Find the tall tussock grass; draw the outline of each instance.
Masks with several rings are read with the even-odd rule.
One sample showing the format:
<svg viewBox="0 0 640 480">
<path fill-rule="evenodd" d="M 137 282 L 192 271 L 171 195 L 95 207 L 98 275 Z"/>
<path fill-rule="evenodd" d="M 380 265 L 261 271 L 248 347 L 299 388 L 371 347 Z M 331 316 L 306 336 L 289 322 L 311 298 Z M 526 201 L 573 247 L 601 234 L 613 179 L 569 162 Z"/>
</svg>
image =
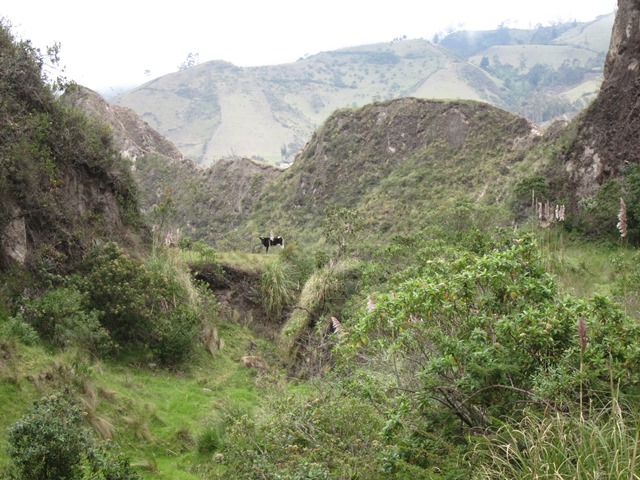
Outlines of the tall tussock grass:
<svg viewBox="0 0 640 480">
<path fill-rule="evenodd" d="M 640 431 L 637 415 L 627 415 L 614 398 L 608 407 L 584 416 L 574 413 L 556 413 L 548 415 L 529 414 L 516 424 L 503 426 L 476 447 L 474 454 L 480 465 L 475 479 L 547 479 L 570 480 L 622 479 L 629 480 L 640 479 L 640 466 L 638 446 Z"/>
<path fill-rule="evenodd" d="M 281 331 L 281 342 L 291 362 L 290 367 L 300 375 L 313 375 L 324 370 L 329 363 L 332 356 L 330 350 L 333 344 L 328 338 L 331 322 L 332 317 L 339 316 L 345 302 L 353 292 L 355 283 L 360 276 L 360 262 L 352 259 L 345 259 L 337 262 L 331 262 L 324 267 L 314 272 L 305 283 L 298 300 Z"/>
<path fill-rule="evenodd" d="M 265 269 L 261 278 L 260 290 L 263 308 L 269 319 L 273 321 L 277 320 L 281 318 L 286 308 L 295 302 L 299 288 L 298 281 L 298 275 L 295 265 L 284 261 L 278 260 L 269 264 Z"/>
</svg>

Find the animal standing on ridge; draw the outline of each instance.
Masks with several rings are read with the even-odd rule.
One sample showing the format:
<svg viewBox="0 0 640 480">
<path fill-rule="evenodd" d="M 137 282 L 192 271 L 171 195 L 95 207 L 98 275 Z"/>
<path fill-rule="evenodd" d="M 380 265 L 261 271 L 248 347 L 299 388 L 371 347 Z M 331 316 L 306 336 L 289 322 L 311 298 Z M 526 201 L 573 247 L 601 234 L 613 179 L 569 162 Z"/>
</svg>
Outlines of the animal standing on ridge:
<svg viewBox="0 0 640 480">
<path fill-rule="evenodd" d="M 259 237 L 266 249 L 266 253 L 268 253 L 269 247 L 275 245 L 280 245 L 282 249 L 283 247 L 284 249 L 284 241 L 283 237 L 279 236 L 274 238 L 273 236 L 271 237 Z"/>
</svg>

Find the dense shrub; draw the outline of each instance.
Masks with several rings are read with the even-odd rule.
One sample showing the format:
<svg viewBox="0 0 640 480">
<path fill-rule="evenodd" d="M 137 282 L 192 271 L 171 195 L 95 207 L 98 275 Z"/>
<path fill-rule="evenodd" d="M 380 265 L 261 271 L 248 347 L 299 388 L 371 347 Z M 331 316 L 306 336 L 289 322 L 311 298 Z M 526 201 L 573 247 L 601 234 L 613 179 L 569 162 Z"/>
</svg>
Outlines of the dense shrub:
<svg viewBox="0 0 640 480">
<path fill-rule="evenodd" d="M 114 455 L 106 448 L 97 444 L 83 427 L 83 415 L 79 407 L 66 400 L 63 396 L 55 395 L 41 400 L 21 419 L 12 426 L 9 433 L 10 454 L 19 474 L 18 478 L 24 480 L 66 480 L 86 478 L 110 480 L 135 480 L 141 478 L 132 471 L 128 461 L 124 458 Z"/>
<path fill-rule="evenodd" d="M 157 257 L 147 265 L 140 260 L 128 256 L 120 247 L 113 243 L 107 243 L 95 250 L 86 263 L 84 277 L 76 276 L 73 283 L 85 296 L 87 311 L 98 311 L 100 323 L 119 346 L 126 349 L 144 347 L 152 353 L 157 361 L 165 365 L 175 365 L 184 361 L 193 349 L 199 329 L 200 321 L 197 309 L 198 295 L 193 286 L 184 284 L 184 274 L 167 259 Z"/>
<path fill-rule="evenodd" d="M 179 364 L 186 360 L 193 349 L 194 343 L 199 331 L 200 323 L 200 319 L 196 311 L 191 307 L 184 305 L 179 305 L 174 308 L 156 317 L 153 327 L 153 338 L 150 343 L 150 347 L 155 357 L 161 364 L 169 366 Z"/>
<path fill-rule="evenodd" d="M 72 286 L 58 288 L 51 290 L 40 297 L 27 303 L 24 307 L 24 313 L 19 317 L 25 319 L 35 329 L 46 342 L 57 347 L 67 347 L 74 346 L 98 355 L 104 355 L 111 351 L 113 345 L 108 332 L 99 322 L 99 311 L 87 308 L 85 297 L 77 288 Z"/>
<path fill-rule="evenodd" d="M 39 339 L 37 331 L 32 326 L 27 323 L 21 315 L 19 315 L 2 321 L 0 324 L 0 337 L 5 338 L 14 338 L 26 345 L 33 345 L 37 343 Z"/>
<path fill-rule="evenodd" d="M 153 293 L 153 280 L 146 270 L 144 264 L 139 260 L 127 256 L 123 250 L 114 243 L 107 243 L 95 251 L 88 262 L 88 271 L 85 277 L 77 280 L 79 288 L 86 293 L 89 307 L 100 311 L 100 320 L 102 324 L 110 333 L 114 340 L 121 343 L 142 342 L 147 338 L 152 329 L 152 309 L 155 299 L 149 296 Z"/>
<path fill-rule="evenodd" d="M 377 432 L 382 428 L 382 417 L 371 402 L 361 397 L 352 395 L 338 383 L 327 380 L 323 389 L 310 393 L 299 391 L 294 394 L 276 394 L 265 402 L 261 411 L 254 419 L 244 414 L 229 425 L 226 432 L 224 453 L 225 461 L 234 466 L 236 478 L 252 479 L 267 478 L 306 479 L 341 478 L 387 478 L 377 460 L 382 448 Z"/>
<path fill-rule="evenodd" d="M 59 396 L 45 398 L 11 428 L 9 435 L 9 441 L 11 446 L 10 453 L 21 474 L 21 478 L 28 480 L 53 480 L 78 478 L 84 452 L 88 449 L 90 442 L 89 436 L 82 428 L 82 414 L 79 408 L 75 407 Z"/>
<path fill-rule="evenodd" d="M 428 261 L 418 274 L 406 279 L 389 293 L 376 297 L 375 307 L 364 313 L 350 331 L 347 344 L 356 353 L 369 355 L 395 375 L 396 386 L 409 393 L 418 409 L 436 411 L 443 407 L 468 427 L 487 426 L 493 418 L 514 413 L 514 407 L 524 401 L 547 407 L 562 408 L 578 401 L 583 395 L 594 401 L 607 392 L 610 378 L 615 378 L 623 392 L 628 393 L 638 386 L 640 327 L 606 297 L 596 297 L 588 301 L 560 295 L 553 279 L 545 273 L 538 258 L 536 244 L 529 238 L 519 238 L 507 247 L 479 255 L 463 250 L 453 259 Z M 585 346 L 576 326 L 583 321 L 588 339 Z"/>
</svg>

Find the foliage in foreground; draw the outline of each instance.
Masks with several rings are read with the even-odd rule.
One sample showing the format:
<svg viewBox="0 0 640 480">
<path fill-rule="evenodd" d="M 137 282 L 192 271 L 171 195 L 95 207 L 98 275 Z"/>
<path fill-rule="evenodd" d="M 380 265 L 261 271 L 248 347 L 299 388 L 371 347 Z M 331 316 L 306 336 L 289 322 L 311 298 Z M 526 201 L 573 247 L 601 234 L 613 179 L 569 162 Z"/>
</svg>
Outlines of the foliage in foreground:
<svg viewBox="0 0 640 480">
<path fill-rule="evenodd" d="M 59 45 L 49 48 L 45 54 L 28 42 L 15 40 L 7 20 L 0 19 L 0 119 L 0 232 L 16 219 L 23 220 L 29 233 L 29 263 L 50 271 L 68 271 L 69 264 L 78 260 L 93 238 L 130 239 L 141 223 L 138 201 L 138 192 L 130 170 L 130 165 L 114 148 L 110 129 L 89 119 L 85 113 L 68 105 L 56 92 L 61 86 L 59 81 L 51 82 L 46 69 L 57 66 Z M 7 267 L 7 259 L 0 257 L 0 266 Z"/>
<path fill-rule="evenodd" d="M 640 327 L 607 298 L 597 296 L 587 301 L 560 294 L 554 281 L 542 268 L 535 243 L 530 238 L 520 238 L 509 244 L 480 254 L 464 251 L 442 260 L 435 258 L 425 263 L 418 272 L 398 285 L 391 293 L 377 296 L 375 307 L 365 313 L 353 327 L 347 344 L 352 350 L 381 360 L 388 370 L 395 372 L 395 386 L 410 394 L 419 410 L 444 408 L 469 428 L 484 427 L 492 423 L 492 418 L 515 413 L 514 406 L 524 402 L 560 409 L 577 401 L 596 400 L 599 394 L 608 391 L 609 378 L 612 374 L 623 393 L 629 393 L 638 385 L 640 358 Z M 578 325 L 581 321 L 585 327 L 584 333 L 579 333 Z"/>
<path fill-rule="evenodd" d="M 128 460 L 116 454 L 114 450 L 98 444 L 83 427 L 83 416 L 79 407 L 69 402 L 62 395 L 54 395 L 38 401 L 25 416 L 13 425 L 9 433 L 10 453 L 16 467 L 15 478 L 19 480 L 70 480 L 74 479 L 117 480 L 136 480 L 142 478 L 132 471 Z"/>
<path fill-rule="evenodd" d="M 531 411 L 518 422 L 506 424 L 492 432 L 479 442 L 473 453 L 469 455 L 478 466 L 476 479 L 528 479 L 551 478 L 560 480 L 579 479 L 640 479 L 639 456 L 639 433 L 636 415 L 631 415 L 620 406 L 614 393 L 611 404 L 601 409 L 589 411 L 586 415 L 581 412 L 557 412 L 544 415 Z"/>
<path fill-rule="evenodd" d="M 148 352 L 149 359 L 166 366 L 176 366 L 185 362 L 193 351 L 204 320 L 215 311 L 215 302 L 204 290 L 192 284 L 185 267 L 175 264 L 176 256 L 168 249 L 146 263 L 128 255 L 114 243 L 108 243 L 96 248 L 81 266 L 78 274 L 58 280 L 59 285 L 46 292 L 41 296 L 25 302 L 10 324 L 17 335 L 27 339 L 30 328 L 34 329 L 47 344 L 59 348 L 74 347 L 100 357 L 129 351 Z"/>
<path fill-rule="evenodd" d="M 272 396 L 256 417 L 243 416 L 236 419 L 227 430 L 224 453 L 226 461 L 238 468 L 235 478 L 257 479 L 262 478 L 315 479 L 346 478 L 385 478 L 375 458 L 382 454 L 383 446 L 378 434 L 383 425 L 383 418 L 372 403 L 348 390 L 338 383 L 327 379 L 319 382 L 317 390 L 298 390 L 289 395 L 277 394 Z"/>
</svg>

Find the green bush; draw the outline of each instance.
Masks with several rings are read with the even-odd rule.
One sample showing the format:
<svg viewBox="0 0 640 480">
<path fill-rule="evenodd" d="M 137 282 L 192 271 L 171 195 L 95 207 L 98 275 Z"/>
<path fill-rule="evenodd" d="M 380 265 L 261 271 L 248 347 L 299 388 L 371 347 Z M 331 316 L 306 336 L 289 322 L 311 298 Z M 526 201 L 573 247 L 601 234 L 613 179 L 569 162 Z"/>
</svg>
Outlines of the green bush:
<svg viewBox="0 0 640 480">
<path fill-rule="evenodd" d="M 78 406 L 68 401 L 61 395 L 52 395 L 39 401 L 17 422 L 9 429 L 9 452 L 17 471 L 19 480 L 74 480 L 78 479 L 107 480 L 139 480 L 142 478 L 132 470 L 128 460 L 117 452 L 116 447 L 106 444 L 97 444 L 82 424 L 84 416 Z"/>
<path fill-rule="evenodd" d="M 23 315 L 18 315 L 9 319 L 0 325 L 0 336 L 4 338 L 14 338 L 26 345 L 33 345 L 37 343 L 39 339 L 37 331 L 25 321 Z"/>
<path fill-rule="evenodd" d="M 81 290 L 86 293 L 89 308 L 100 311 L 100 322 L 107 329 L 114 340 L 122 344 L 140 342 L 144 343 L 152 329 L 152 307 L 155 302 L 150 295 L 154 293 L 152 279 L 141 261 L 128 257 L 122 249 L 114 243 L 107 243 L 94 252 L 88 263 L 89 269 L 84 278 L 78 280 L 78 285 Z"/>
<path fill-rule="evenodd" d="M 39 403 L 9 430 L 10 455 L 24 480 L 54 480 L 79 478 L 82 459 L 91 442 L 87 432 L 81 428 L 83 418 L 80 409 L 72 405 L 60 396 L 53 396 L 44 399 Z"/>
<path fill-rule="evenodd" d="M 149 343 L 155 358 L 162 364 L 166 366 L 171 366 L 179 364 L 185 361 L 189 356 L 193 349 L 194 343 L 200 328 L 200 319 L 196 311 L 188 306 L 183 305 L 179 305 L 171 310 L 157 317 L 154 322 L 153 327 L 153 340 Z"/>
<path fill-rule="evenodd" d="M 8 438 L 10 447 L 9 452 L 21 480 L 60 480 L 91 479 L 114 480 L 137 480 L 142 477 L 133 472 L 127 459 L 114 453 L 114 447 L 109 448 L 105 445 L 98 445 L 83 426 L 83 414 L 78 406 L 70 402 L 60 395 L 54 395 L 38 401 L 26 415 L 11 427 Z"/>
<path fill-rule="evenodd" d="M 107 243 L 96 250 L 85 265 L 86 271 L 84 277 L 76 276 L 73 282 L 86 298 L 86 310 L 99 312 L 99 322 L 109 333 L 112 339 L 122 347 L 130 350 L 141 346 L 151 351 L 157 361 L 165 365 L 175 365 L 187 359 L 195 344 L 200 325 L 198 303 L 202 297 L 186 275 L 167 258 L 156 255 L 148 267 L 141 261 L 130 257 L 114 243 Z"/>
<path fill-rule="evenodd" d="M 25 303 L 23 317 L 40 335 L 46 341 L 52 345 L 63 348 L 73 346 L 104 357 L 114 347 L 109 334 L 102 326 L 99 320 L 99 312 L 86 306 L 86 297 L 76 288 L 72 286 L 57 288 L 49 291 L 39 298 Z"/>
<path fill-rule="evenodd" d="M 387 478 L 376 459 L 383 448 L 378 433 L 383 426 L 382 416 L 368 399 L 353 395 L 337 381 L 326 379 L 322 388 L 312 393 L 300 391 L 277 394 L 265 400 L 260 413 L 253 418 L 244 415 L 228 425 L 225 437 L 225 460 L 236 472 L 237 478 L 255 479 L 264 478 L 313 479 L 320 478 L 364 478 L 368 479 Z"/>
<path fill-rule="evenodd" d="M 361 355 L 369 355 L 387 368 L 403 391 L 413 392 L 412 399 L 420 410 L 438 411 L 442 407 L 469 428 L 489 425 L 498 416 L 514 414 L 514 406 L 522 402 L 563 408 L 583 397 L 595 402 L 607 391 L 611 375 L 618 380 L 622 393 L 631 393 L 640 380 L 640 352 L 637 347 L 640 342 L 640 328 L 637 323 L 624 315 L 619 307 L 605 297 L 595 297 L 588 301 L 560 295 L 553 279 L 544 272 L 533 240 L 527 237 L 514 240 L 512 244 L 480 255 L 464 250 L 448 260 L 433 259 L 427 262 L 420 271 L 404 280 L 388 294 L 377 296 L 374 310 L 364 313 L 350 332 L 346 345 Z M 589 344 L 583 348 L 577 325 L 583 319 Z"/>
</svg>

